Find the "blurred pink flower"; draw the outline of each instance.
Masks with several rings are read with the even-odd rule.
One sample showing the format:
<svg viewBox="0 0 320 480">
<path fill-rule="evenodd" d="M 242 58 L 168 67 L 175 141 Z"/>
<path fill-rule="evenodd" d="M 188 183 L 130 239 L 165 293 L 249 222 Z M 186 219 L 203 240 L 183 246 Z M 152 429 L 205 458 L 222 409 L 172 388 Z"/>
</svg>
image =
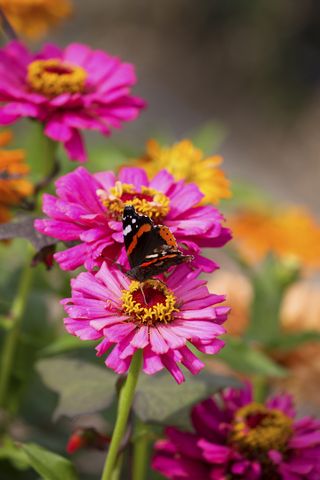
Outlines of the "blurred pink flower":
<svg viewBox="0 0 320 480">
<path fill-rule="evenodd" d="M 209 272 L 218 267 L 213 261 L 201 256 L 201 248 L 222 247 L 231 237 L 230 230 L 222 226 L 223 217 L 217 209 L 211 206 L 198 206 L 203 196 L 196 185 L 177 181 L 167 171 L 161 170 L 150 182 L 143 168 L 123 168 L 117 177 L 113 172 L 109 171 L 92 174 L 82 167 L 78 167 L 75 171 L 60 178 L 56 183 L 57 197 L 47 194 L 43 195 L 43 211 L 50 219 L 37 219 L 34 226 L 42 233 L 66 242 L 77 242 L 71 248 L 55 254 L 55 259 L 63 270 L 72 270 L 84 264 L 88 271 L 106 261 L 115 260 L 123 265 L 127 265 L 127 258 L 123 244 L 122 217 L 124 205 L 134 205 L 138 213 L 147 215 L 156 223 L 162 223 L 170 228 L 184 252 L 193 254 L 196 260 L 191 264 Z"/>
<path fill-rule="evenodd" d="M 100 50 L 91 50 L 88 46 L 74 43 L 62 50 L 53 44 L 46 44 L 39 53 L 33 54 L 20 42 L 13 41 L 0 50 L 0 115 L 0 125 L 12 124 L 24 116 L 35 119 L 44 124 L 44 133 L 53 140 L 63 144 L 71 160 L 85 161 L 87 157 L 80 130 L 99 130 L 104 135 L 110 135 L 111 128 L 119 128 L 122 122 L 135 119 L 144 105 L 141 99 L 131 96 L 130 90 L 136 79 L 133 66 Z"/>
<path fill-rule="evenodd" d="M 96 348 L 98 356 L 105 355 L 110 349 L 105 364 L 119 374 L 127 373 L 133 355 L 137 349 L 143 349 L 143 372 L 152 375 L 166 367 L 178 383 L 184 382 L 184 376 L 177 364 L 181 363 L 193 374 L 197 374 L 205 365 L 187 348 L 187 341 L 203 353 L 216 354 L 225 343 L 217 337 L 226 332 L 220 324 L 225 321 L 229 308 L 217 306 L 225 297 L 208 293 L 204 280 L 197 279 L 199 272 L 192 272 L 183 266 L 177 268 L 164 283 L 158 280 L 148 280 L 142 283 L 130 280 L 121 272 L 103 263 L 97 275 L 85 271 L 71 281 L 72 289 L 72 297 L 62 301 L 69 318 L 64 319 L 67 331 L 83 340 L 102 340 Z"/>
<path fill-rule="evenodd" d="M 223 480 L 227 479 L 238 480 L 318 480 L 320 476 L 320 422 L 310 417 L 305 417 L 299 420 L 296 419 L 291 397 L 285 394 L 272 397 L 264 405 L 253 402 L 252 389 L 248 386 L 242 390 L 227 389 L 213 399 L 205 400 L 193 408 L 191 416 L 195 433 L 185 432 L 172 427 L 166 429 L 166 439 L 157 442 L 155 455 L 153 459 L 153 468 L 171 480 Z"/>
</svg>

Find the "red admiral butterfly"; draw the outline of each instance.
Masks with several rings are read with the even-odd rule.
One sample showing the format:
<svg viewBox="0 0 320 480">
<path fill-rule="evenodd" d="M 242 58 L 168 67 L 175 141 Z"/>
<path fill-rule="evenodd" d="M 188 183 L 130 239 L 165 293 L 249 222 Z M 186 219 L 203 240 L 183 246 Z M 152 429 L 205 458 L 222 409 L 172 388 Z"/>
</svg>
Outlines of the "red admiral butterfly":
<svg viewBox="0 0 320 480">
<path fill-rule="evenodd" d="M 126 273 L 129 277 L 142 282 L 154 276 L 167 270 L 169 267 L 194 260 L 192 255 L 184 255 L 179 249 L 175 238 L 167 226 L 161 225 L 155 225 L 151 219 L 147 216 L 137 214 L 133 206 L 125 206 L 123 214 L 123 226 L 124 242 L 131 269 Z"/>
</svg>

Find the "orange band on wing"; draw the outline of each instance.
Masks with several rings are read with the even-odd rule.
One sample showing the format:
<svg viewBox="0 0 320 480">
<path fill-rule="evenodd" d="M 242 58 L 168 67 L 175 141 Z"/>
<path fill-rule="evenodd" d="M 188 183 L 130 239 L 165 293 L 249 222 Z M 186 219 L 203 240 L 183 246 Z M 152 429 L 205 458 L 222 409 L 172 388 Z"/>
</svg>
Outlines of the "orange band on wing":
<svg viewBox="0 0 320 480">
<path fill-rule="evenodd" d="M 139 267 L 146 267 L 160 261 L 171 258 L 174 258 L 181 255 L 173 254 L 171 254 L 158 257 L 147 262 L 142 263 Z"/>
<path fill-rule="evenodd" d="M 163 240 L 165 241 L 168 246 L 172 247 L 177 248 L 177 244 L 176 240 L 174 236 L 171 232 L 167 226 L 161 225 L 159 229 L 159 233 Z"/>
<path fill-rule="evenodd" d="M 129 246 L 127 250 L 127 255 L 129 256 L 137 245 L 138 239 L 140 237 L 145 233 L 151 230 L 151 225 L 147 223 L 140 227 L 138 231 L 133 237 L 132 241 Z"/>
</svg>

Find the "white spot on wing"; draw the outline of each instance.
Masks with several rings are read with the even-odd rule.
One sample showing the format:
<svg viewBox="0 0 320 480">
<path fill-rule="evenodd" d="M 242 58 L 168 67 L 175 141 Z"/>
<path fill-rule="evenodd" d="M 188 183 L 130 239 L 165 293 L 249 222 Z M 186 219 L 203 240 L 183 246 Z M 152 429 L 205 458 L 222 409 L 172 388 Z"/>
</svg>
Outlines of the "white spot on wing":
<svg viewBox="0 0 320 480">
<path fill-rule="evenodd" d="M 132 230 L 132 229 L 131 225 L 127 225 L 124 230 L 123 232 L 124 236 L 128 235 Z"/>
</svg>

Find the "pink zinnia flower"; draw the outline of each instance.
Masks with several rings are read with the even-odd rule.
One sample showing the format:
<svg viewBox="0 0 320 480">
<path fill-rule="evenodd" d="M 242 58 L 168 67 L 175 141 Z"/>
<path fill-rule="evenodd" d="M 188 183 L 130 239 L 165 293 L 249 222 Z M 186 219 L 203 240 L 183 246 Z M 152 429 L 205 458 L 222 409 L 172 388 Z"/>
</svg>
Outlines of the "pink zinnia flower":
<svg viewBox="0 0 320 480">
<path fill-rule="evenodd" d="M 164 283 L 158 280 L 148 280 L 142 283 L 130 280 L 120 271 L 103 263 L 98 273 L 94 275 L 88 272 L 82 273 L 71 281 L 72 289 L 72 298 L 63 300 L 64 307 L 69 316 L 64 320 L 67 331 L 83 340 L 102 340 L 96 348 L 99 357 L 109 351 L 105 364 L 119 374 L 127 373 L 133 355 L 138 348 L 143 350 L 143 371 L 151 375 L 166 367 L 178 383 L 184 382 L 184 376 L 177 364 L 181 363 L 195 375 L 205 366 L 187 347 L 187 341 L 203 353 L 216 354 L 225 343 L 217 337 L 226 332 L 220 324 L 225 321 L 229 308 L 215 305 L 225 300 L 223 296 L 210 294 L 205 286 L 205 282 L 197 278 L 199 272 L 192 272 L 184 266 L 177 268 Z"/>
<path fill-rule="evenodd" d="M 286 394 L 278 395 L 271 398 L 264 404 L 254 403 L 251 389 L 248 385 L 243 391 L 229 389 L 211 399 L 205 400 L 193 408 L 191 416 L 194 429 L 194 433 L 182 431 L 172 427 L 166 429 L 166 439 L 157 442 L 155 455 L 153 461 L 153 468 L 171 480 L 229 480 L 318 480 L 320 476 L 320 422 L 309 417 L 296 419 L 291 397 Z"/>
<path fill-rule="evenodd" d="M 35 220 L 35 227 L 42 233 L 66 242 L 78 242 L 66 251 L 55 253 L 55 258 L 63 270 L 72 270 L 84 264 L 87 269 L 91 270 L 105 261 L 112 259 L 126 266 L 127 259 L 123 244 L 122 221 L 121 222 L 124 205 L 134 205 L 137 213 L 148 215 L 156 223 L 161 223 L 168 226 L 185 252 L 193 254 L 195 258 L 194 264 L 206 271 L 213 271 L 217 266 L 214 262 L 199 255 L 201 248 L 223 246 L 231 237 L 229 230 L 222 226 L 223 217 L 217 209 L 211 206 L 198 206 L 199 202 L 203 197 L 196 185 L 175 180 L 166 170 L 161 171 L 150 182 L 144 170 L 137 168 L 123 168 L 117 177 L 112 171 L 91 174 L 84 167 L 79 167 L 75 171 L 60 178 L 56 183 L 56 187 L 58 198 L 47 194 L 43 195 L 43 211 L 51 218 Z"/>
<path fill-rule="evenodd" d="M 0 125 L 12 124 L 24 116 L 35 119 L 44 124 L 44 133 L 52 140 L 63 143 L 71 160 L 86 161 L 86 154 L 80 130 L 98 130 L 104 135 L 110 135 L 110 127 L 119 128 L 122 122 L 135 119 L 144 104 L 141 100 L 130 95 L 131 86 L 137 82 L 132 64 L 121 63 L 120 59 L 112 56 L 100 50 L 91 50 L 88 46 L 74 43 L 62 49 L 50 44 L 45 45 L 39 53 L 33 54 L 20 42 L 13 41 L 0 50 L 0 100 L 4 105 L 0 107 Z"/>
</svg>

